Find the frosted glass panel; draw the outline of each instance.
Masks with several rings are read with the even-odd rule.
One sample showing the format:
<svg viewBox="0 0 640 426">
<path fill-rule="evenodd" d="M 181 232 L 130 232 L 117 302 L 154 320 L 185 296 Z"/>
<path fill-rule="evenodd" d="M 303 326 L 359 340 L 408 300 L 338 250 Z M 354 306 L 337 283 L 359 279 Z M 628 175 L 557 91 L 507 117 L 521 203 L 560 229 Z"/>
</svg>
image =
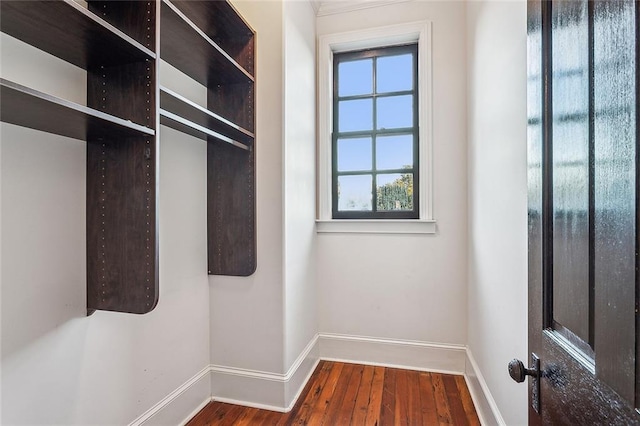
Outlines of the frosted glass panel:
<svg viewBox="0 0 640 426">
<path fill-rule="evenodd" d="M 590 301 L 589 266 L 589 82 L 588 6 L 586 0 L 569 2 L 554 2 L 552 6 L 553 14 L 552 102 L 553 120 L 552 126 L 553 138 L 552 154 L 553 174 L 553 316 L 554 321 L 570 331 L 585 342 L 589 343 L 590 325 L 589 311 Z"/>
</svg>

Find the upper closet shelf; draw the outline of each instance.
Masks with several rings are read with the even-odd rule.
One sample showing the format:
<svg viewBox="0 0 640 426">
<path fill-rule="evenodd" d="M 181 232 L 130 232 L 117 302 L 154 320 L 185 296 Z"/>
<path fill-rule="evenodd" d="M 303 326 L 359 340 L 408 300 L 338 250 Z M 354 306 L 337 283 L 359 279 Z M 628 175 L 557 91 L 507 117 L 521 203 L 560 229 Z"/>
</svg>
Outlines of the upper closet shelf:
<svg viewBox="0 0 640 426">
<path fill-rule="evenodd" d="M 211 86 L 221 84 L 246 83 L 254 81 L 254 77 L 231 56 L 190 19 L 175 5 L 168 0 L 162 0 L 161 19 L 161 58 L 202 84 L 206 86 Z M 204 2 L 207 6 L 215 2 Z M 191 2 L 180 2 L 180 7 L 185 7 L 181 4 Z"/>
<path fill-rule="evenodd" d="M 4 79 L 0 79 L 0 96 L 2 100 L 0 104 L 0 113 L 2 121 L 25 127 L 78 139 L 85 140 L 89 137 L 119 137 L 147 135 L 152 136 L 156 134 L 154 130 L 90 108 L 53 96 L 32 89 Z"/>
<path fill-rule="evenodd" d="M 84 69 L 99 66 L 108 66 L 141 61 L 147 59 L 155 59 L 155 53 L 145 47 L 115 27 L 72 0 L 56 1 L 26 1 L 22 0 L 14 1 L 1 0 L 0 5 L 0 27 L 3 32 Z"/>
</svg>

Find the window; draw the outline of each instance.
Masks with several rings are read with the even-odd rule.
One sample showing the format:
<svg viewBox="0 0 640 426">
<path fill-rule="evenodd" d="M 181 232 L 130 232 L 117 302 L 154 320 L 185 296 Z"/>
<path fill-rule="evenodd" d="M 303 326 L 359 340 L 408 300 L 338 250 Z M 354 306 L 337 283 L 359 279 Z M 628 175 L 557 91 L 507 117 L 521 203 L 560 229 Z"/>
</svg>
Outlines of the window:
<svg viewBox="0 0 640 426">
<path fill-rule="evenodd" d="M 317 232 L 404 233 L 435 233 L 435 222 L 433 218 L 432 185 L 431 22 L 424 21 L 393 26 L 320 36 L 318 46 L 318 207 Z"/>
<path fill-rule="evenodd" d="M 418 219 L 419 183 L 418 162 L 419 156 L 418 131 L 417 44 L 334 54 L 333 79 L 332 196 L 332 218 L 363 218 Z"/>
</svg>

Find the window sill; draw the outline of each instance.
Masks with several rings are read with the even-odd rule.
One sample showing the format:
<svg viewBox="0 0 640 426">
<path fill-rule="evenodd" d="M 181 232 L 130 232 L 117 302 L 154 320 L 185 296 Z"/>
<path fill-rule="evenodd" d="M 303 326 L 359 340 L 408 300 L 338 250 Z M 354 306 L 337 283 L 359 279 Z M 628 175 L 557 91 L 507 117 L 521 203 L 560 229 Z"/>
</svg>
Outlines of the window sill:
<svg viewBox="0 0 640 426">
<path fill-rule="evenodd" d="M 316 220 L 316 233 L 350 233 L 373 234 L 436 234 L 436 220 L 417 220 L 413 219 L 407 220 L 359 220 L 349 219 L 347 220 L 336 219 L 332 220 Z"/>
</svg>

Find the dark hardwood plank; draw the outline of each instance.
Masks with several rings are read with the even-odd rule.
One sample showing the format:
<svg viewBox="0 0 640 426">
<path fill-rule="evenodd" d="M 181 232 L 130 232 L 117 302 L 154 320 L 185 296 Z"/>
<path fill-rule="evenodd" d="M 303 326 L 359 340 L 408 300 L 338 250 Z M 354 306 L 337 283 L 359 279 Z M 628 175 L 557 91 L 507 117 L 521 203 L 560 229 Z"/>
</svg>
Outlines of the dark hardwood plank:
<svg viewBox="0 0 640 426">
<path fill-rule="evenodd" d="M 302 394 L 300 398 L 301 403 L 297 403 L 292 410 L 292 420 L 289 424 L 296 425 L 303 425 L 307 424 L 309 418 L 312 413 L 313 407 L 315 406 L 319 399 L 323 389 L 327 381 L 332 368 L 332 364 L 321 360 L 308 384 Z"/>
<path fill-rule="evenodd" d="M 258 412 L 253 416 L 251 425 L 256 426 L 265 424 L 269 424 L 268 421 L 273 415 L 273 412 L 266 410 L 258 410 Z M 197 424 L 191 425 L 190 423 L 186 426 L 205 426 L 203 425 Z"/>
<path fill-rule="evenodd" d="M 244 410 L 247 408 L 242 406 L 236 405 L 231 405 L 220 420 L 222 420 L 218 424 L 221 426 L 230 426 L 235 425 L 237 419 L 242 415 Z"/>
<path fill-rule="evenodd" d="M 360 365 L 355 366 L 348 384 L 340 407 L 338 416 L 335 424 L 351 424 L 351 420 L 353 416 L 356 401 L 364 370 L 364 366 Z"/>
<path fill-rule="evenodd" d="M 480 422 L 475 409 L 470 393 L 463 376 L 455 376 L 455 379 L 459 395 L 467 417 L 469 424 L 473 426 L 480 426 Z"/>
<path fill-rule="evenodd" d="M 409 372 L 406 370 L 396 370 L 395 404 L 394 425 L 401 426 L 409 426 L 408 415 L 409 409 L 408 402 L 408 376 Z"/>
<path fill-rule="evenodd" d="M 380 416 L 380 425 L 393 425 L 395 416 L 395 406 L 396 402 L 395 398 L 396 378 L 397 370 L 392 368 L 385 368 L 385 379 L 383 385 L 382 402 Z"/>
<path fill-rule="evenodd" d="M 407 405 L 407 417 L 409 425 L 418 425 L 422 423 L 422 416 L 419 377 L 420 373 L 417 371 L 409 371 L 407 376 L 408 380 L 408 384 L 407 388 L 408 392 L 407 396 L 408 400 Z"/>
<path fill-rule="evenodd" d="M 351 425 L 364 425 L 366 421 L 368 407 L 369 407 L 371 399 L 372 386 L 374 375 L 374 366 L 363 366 L 362 375 L 354 406 L 353 413 L 351 420 Z"/>
<path fill-rule="evenodd" d="M 330 401 L 322 421 L 322 425 L 332 426 L 337 424 L 341 404 L 346 394 L 349 382 L 353 373 L 355 368 L 354 364 L 346 364 L 343 368 L 342 373 L 337 381 L 333 396 Z"/>
<path fill-rule="evenodd" d="M 464 377 L 400 369 L 321 361 L 312 375 L 291 412 L 285 413 L 238 406 L 217 402 L 210 403 L 189 422 L 187 426 L 234 425 L 256 425 L 282 426 L 305 425 L 314 426 L 323 424 L 332 426 L 353 425 L 381 426 L 388 425 L 480 425 Z"/>
<path fill-rule="evenodd" d="M 365 424 L 368 425 L 376 425 L 380 424 L 380 418 L 382 407 L 383 391 L 386 369 L 383 367 L 374 367 L 374 371 L 369 402 Z"/>
<path fill-rule="evenodd" d="M 213 401 L 207 405 L 188 422 L 188 425 L 195 426 L 202 426 L 211 424 L 211 420 L 215 414 L 215 412 L 219 409 L 221 404 L 217 402 Z"/>
<path fill-rule="evenodd" d="M 452 424 L 452 421 L 449 404 L 448 403 L 446 392 L 442 378 L 442 375 L 436 374 L 432 374 L 432 380 L 434 392 L 436 403 L 436 407 L 438 418 L 439 423 L 444 424 Z"/>
<path fill-rule="evenodd" d="M 334 363 L 326 383 L 310 416 L 308 424 L 313 425 L 320 424 L 331 401 L 339 378 L 345 365 L 344 363 Z"/>
<path fill-rule="evenodd" d="M 235 426 L 239 426 L 254 425 L 254 419 L 260 410 L 256 408 L 246 408 L 236 420 L 235 422 Z"/>
<path fill-rule="evenodd" d="M 431 373 L 427 372 L 421 372 L 419 375 L 419 380 L 422 415 L 422 424 L 425 426 L 437 424 L 439 422 L 437 413 L 436 402 L 432 380 Z"/>
<path fill-rule="evenodd" d="M 450 408 L 450 412 L 452 419 L 454 425 L 468 425 L 467 417 L 459 393 L 454 375 L 442 375 L 442 378 L 444 385 L 448 403 Z"/>
</svg>

